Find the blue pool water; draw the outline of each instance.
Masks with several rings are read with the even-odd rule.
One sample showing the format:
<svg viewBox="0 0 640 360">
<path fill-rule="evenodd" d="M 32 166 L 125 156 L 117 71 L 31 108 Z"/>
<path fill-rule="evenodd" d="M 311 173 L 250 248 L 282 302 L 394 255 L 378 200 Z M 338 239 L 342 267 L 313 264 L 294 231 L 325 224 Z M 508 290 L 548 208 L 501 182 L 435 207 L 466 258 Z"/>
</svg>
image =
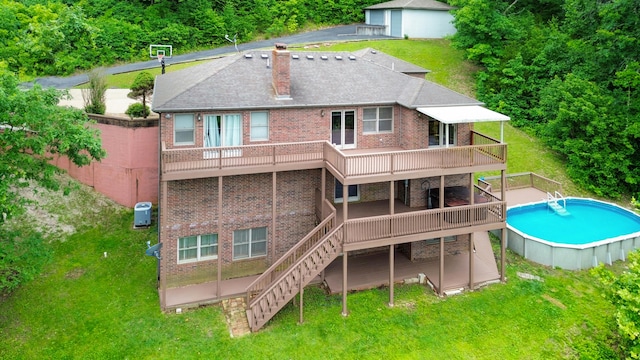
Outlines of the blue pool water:
<svg viewBox="0 0 640 360">
<path fill-rule="evenodd" d="M 581 245 L 640 232 L 640 216 L 614 205 L 590 199 L 568 198 L 566 202 L 566 209 L 570 215 L 566 216 L 560 216 L 549 207 L 546 202 L 511 208 L 507 213 L 507 224 L 521 232 L 533 237 L 546 241 L 563 244 Z"/>
</svg>

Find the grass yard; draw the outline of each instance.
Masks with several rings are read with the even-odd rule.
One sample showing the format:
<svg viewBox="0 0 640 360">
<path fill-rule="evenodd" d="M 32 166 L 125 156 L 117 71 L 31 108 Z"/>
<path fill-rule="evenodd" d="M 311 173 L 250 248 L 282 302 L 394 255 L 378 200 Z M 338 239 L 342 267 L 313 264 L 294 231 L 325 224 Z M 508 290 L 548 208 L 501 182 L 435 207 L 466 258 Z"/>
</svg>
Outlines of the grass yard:
<svg viewBox="0 0 640 360">
<path fill-rule="evenodd" d="M 230 338 L 220 306 L 211 306 L 176 314 L 161 313 L 156 288 L 156 258 L 145 256 L 146 242 L 157 243 L 156 228 L 132 230 L 133 212 L 108 203 L 83 186 L 75 185 L 70 195 L 44 192 L 41 197 L 50 200 L 38 211 L 33 211 L 16 220 L 13 226 L 31 226 L 42 222 L 42 213 L 52 214 L 44 229 L 74 229 L 69 232 L 55 230 L 47 233 L 53 258 L 39 277 L 0 300 L 0 358 L 5 359 L 420 359 L 609 359 L 617 357 L 613 306 L 602 297 L 600 288 L 588 271 L 566 271 L 534 265 L 507 251 L 507 282 L 445 299 L 437 298 L 430 289 L 417 285 L 396 286 L 395 307 L 388 308 L 388 288 L 383 288 L 348 294 L 349 317 L 341 316 L 341 296 L 329 296 L 313 286 L 305 291 L 304 324 L 297 324 L 299 308 L 291 302 L 259 332 L 240 338 Z M 463 61 L 462 53 L 450 48 L 446 41 L 395 40 L 331 45 L 331 50 L 353 50 L 367 45 L 434 70 L 428 77 L 462 92 L 472 94 L 472 67 Z M 509 172 L 533 171 L 563 182 L 567 194 L 581 193 L 567 178 L 561 162 L 534 139 L 507 124 L 505 128 L 509 151 Z M 495 124 L 481 124 L 481 132 L 497 136 L 499 130 Z M 520 279 L 518 272 L 539 276 L 541 281 Z"/>
<path fill-rule="evenodd" d="M 512 254 L 508 255 L 508 282 L 446 299 L 437 298 L 428 288 L 416 285 L 396 287 L 396 307 L 387 307 L 388 289 L 384 288 L 350 294 L 348 298 L 350 317 L 341 317 L 341 296 L 326 296 L 319 288 L 309 288 L 305 293 L 305 324 L 298 324 L 298 308 L 291 303 L 258 333 L 239 338 L 230 338 L 220 306 L 214 306 L 187 311 L 182 314 L 164 314 L 160 312 L 155 283 L 156 259 L 144 255 L 147 240 L 155 243 L 155 229 L 132 230 L 133 213 L 129 210 L 112 210 L 100 213 L 100 222 L 61 241 L 52 242 L 53 259 L 41 276 L 3 300 L 0 306 L 0 357 L 4 359 L 124 359 L 177 359 L 200 358 L 223 359 L 350 359 L 373 358 L 398 359 L 494 359 L 609 358 L 615 355 L 608 349 L 613 331 L 612 306 L 600 296 L 600 290 L 587 271 L 571 272 L 535 266 Z M 541 276 L 542 281 L 519 279 L 517 271 Z M 95 204 L 85 203 L 88 208 Z"/>
</svg>

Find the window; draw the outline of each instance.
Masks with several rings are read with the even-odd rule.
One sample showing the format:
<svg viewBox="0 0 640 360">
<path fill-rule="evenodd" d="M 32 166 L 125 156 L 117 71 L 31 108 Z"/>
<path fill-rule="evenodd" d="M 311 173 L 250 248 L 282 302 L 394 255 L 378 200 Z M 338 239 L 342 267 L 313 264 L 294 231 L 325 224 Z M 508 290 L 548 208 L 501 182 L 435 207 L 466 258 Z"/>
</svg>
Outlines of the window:
<svg viewBox="0 0 640 360">
<path fill-rule="evenodd" d="M 377 108 L 367 108 L 363 109 L 363 133 L 369 133 L 390 132 L 392 131 L 393 117 L 393 107 L 379 107 Z"/>
<path fill-rule="evenodd" d="M 267 240 L 267 227 L 259 227 L 257 228 L 238 230 L 234 231 L 233 236 L 233 260 L 237 260 L 263 256 L 266 256 Z"/>
<path fill-rule="evenodd" d="M 251 131 L 250 135 L 251 141 L 265 141 L 269 139 L 269 123 L 268 114 L 265 110 L 264 112 L 251 112 Z"/>
<path fill-rule="evenodd" d="M 357 201 L 360 199 L 359 189 L 359 185 L 349 185 L 347 190 L 348 192 L 348 202 Z M 344 199 L 343 198 L 343 184 L 336 179 L 335 182 L 335 187 L 334 192 L 335 196 L 334 203 L 342 203 Z"/>
<path fill-rule="evenodd" d="M 242 122 L 240 114 L 227 114 L 225 115 L 205 115 L 204 132 L 204 143 L 205 147 L 229 147 L 242 145 Z"/>
<path fill-rule="evenodd" d="M 174 119 L 174 145 L 191 145 L 195 144 L 195 137 L 194 114 L 175 114 Z"/>
<path fill-rule="evenodd" d="M 242 145 L 242 120 L 240 114 L 227 114 L 223 115 L 206 115 L 204 119 L 204 147 L 208 148 L 217 147 L 234 147 Z M 241 156 L 241 149 L 228 149 L 222 151 L 222 157 L 236 157 Z M 221 154 L 217 151 L 206 150 L 203 153 L 203 159 L 219 158 Z"/>
<path fill-rule="evenodd" d="M 430 119 L 429 124 L 429 146 L 452 146 L 456 145 L 456 132 L 457 128 L 456 124 L 445 124 L 436 120 Z"/>
<path fill-rule="evenodd" d="M 217 258 L 218 248 L 218 238 L 217 234 L 209 234 L 205 235 L 189 236 L 187 237 L 179 238 L 178 243 L 178 263 L 185 263 L 213 259 Z"/>
<path fill-rule="evenodd" d="M 439 244 L 440 242 L 440 238 L 434 238 L 430 239 L 426 239 L 425 241 L 425 244 L 430 245 Z M 447 236 L 443 238 L 445 243 L 456 241 L 457 237 L 455 236 Z"/>
</svg>

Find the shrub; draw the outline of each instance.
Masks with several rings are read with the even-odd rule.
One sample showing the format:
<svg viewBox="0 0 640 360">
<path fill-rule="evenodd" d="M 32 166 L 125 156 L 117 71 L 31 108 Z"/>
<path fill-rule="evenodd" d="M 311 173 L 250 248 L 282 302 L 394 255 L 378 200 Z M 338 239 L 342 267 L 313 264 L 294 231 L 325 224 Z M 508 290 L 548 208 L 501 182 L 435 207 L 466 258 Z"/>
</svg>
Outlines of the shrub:
<svg viewBox="0 0 640 360">
<path fill-rule="evenodd" d="M 43 241 L 41 234 L 37 233 L 26 233 L 22 231 L 9 231 L 0 227 L 0 236 L 3 240 L 0 243 L 0 294 L 8 294 L 24 283 L 31 280 L 41 272 L 42 268 L 51 258 L 51 253 L 50 249 Z"/>
<path fill-rule="evenodd" d="M 129 106 L 125 112 L 125 114 L 129 115 L 131 119 L 136 118 L 146 118 L 150 113 L 150 109 L 148 106 L 144 106 L 140 103 L 134 103 Z"/>
</svg>

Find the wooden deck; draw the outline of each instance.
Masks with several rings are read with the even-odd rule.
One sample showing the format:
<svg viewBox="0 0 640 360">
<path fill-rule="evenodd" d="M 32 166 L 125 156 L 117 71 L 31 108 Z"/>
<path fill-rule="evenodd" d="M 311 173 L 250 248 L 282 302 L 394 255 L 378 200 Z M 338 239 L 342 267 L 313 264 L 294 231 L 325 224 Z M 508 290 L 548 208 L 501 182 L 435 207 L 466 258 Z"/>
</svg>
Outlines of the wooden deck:
<svg viewBox="0 0 640 360">
<path fill-rule="evenodd" d="M 162 143 L 161 164 L 161 176 L 164 181 L 209 177 L 225 176 L 318 168 L 326 167 L 341 183 L 347 185 L 460 173 L 506 169 L 506 144 L 498 143 L 484 143 L 480 145 L 459 146 L 455 147 L 407 150 L 392 150 L 388 148 L 365 150 L 353 150 L 343 151 L 324 141 L 278 144 L 251 145 L 235 147 L 168 149 Z"/>
<path fill-rule="evenodd" d="M 348 262 L 347 286 L 349 291 L 370 289 L 389 285 L 389 251 L 382 251 L 378 253 L 349 257 Z M 474 254 L 474 283 L 476 287 L 485 284 L 499 281 L 500 276 L 487 232 L 476 232 L 475 237 L 476 252 Z M 396 251 L 394 258 L 394 283 L 400 283 L 411 278 L 417 278 L 420 273 L 425 274 L 427 279 L 433 284 L 435 292 L 440 289 L 439 276 L 439 259 L 411 262 L 404 254 Z M 443 291 L 458 290 L 469 286 L 469 252 L 464 252 L 457 255 L 445 256 L 444 262 Z M 325 281 L 330 293 L 335 294 L 342 293 L 343 288 L 342 279 L 342 257 L 340 257 L 325 269 Z"/>
</svg>

